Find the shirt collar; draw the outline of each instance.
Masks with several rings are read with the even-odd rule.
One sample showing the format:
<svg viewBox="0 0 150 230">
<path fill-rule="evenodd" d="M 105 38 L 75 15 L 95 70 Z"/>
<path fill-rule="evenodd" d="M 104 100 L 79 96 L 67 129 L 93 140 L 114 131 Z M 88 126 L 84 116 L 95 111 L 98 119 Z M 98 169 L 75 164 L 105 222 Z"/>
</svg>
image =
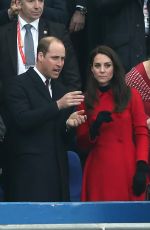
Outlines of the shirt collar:
<svg viewBox="0 0 150 230">
<path fill-rule="evenodd" d="M 40 72 L 39 71 L 35 66 L 34 69 L 36 73 L 37 73 L 45 85 L 45 82 L 47 78 L 45 78 L 45 76 Z M 49 79 L 49 85 L 51 81 L 51 80 L 49 77 L 48 81 Z"/>
<path fill-rule="evenodd" d="M 18 19 L 20 23 L 20 27 L 21 29 L 25 26 L 23 25 L 29 24 L 33 26 L 35 30 L 36 29 L 38 32 L 39 19 L 37 19 L 34 21 L 30 23 L 28 23 L 23 19 L 19 16 L 18 15 Z"/>
</svg>

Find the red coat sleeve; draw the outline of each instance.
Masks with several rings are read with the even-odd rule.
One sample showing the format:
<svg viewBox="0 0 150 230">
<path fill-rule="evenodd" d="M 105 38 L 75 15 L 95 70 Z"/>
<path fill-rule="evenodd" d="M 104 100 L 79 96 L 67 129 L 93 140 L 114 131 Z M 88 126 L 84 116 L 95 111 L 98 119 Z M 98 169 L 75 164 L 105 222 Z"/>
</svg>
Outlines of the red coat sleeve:
<svg viewBox="0 0 150 230">
<path fill-rule="evenodd" d="M 136 146 L 136 159 L 137 161 L 140 160 L 148 161 L 148 156 L 149 142 L 147 125 L 146 121 L 147 119 L 146 115 L 144 111 L 144 106 L 142 100 L 142 99 L 139 93 L 136 89 L 132 88 L 131 90 L 132 94 L 131 99 L 131 106 L 132 120 L 133 126 L 134 138 Z"/>
</svg>

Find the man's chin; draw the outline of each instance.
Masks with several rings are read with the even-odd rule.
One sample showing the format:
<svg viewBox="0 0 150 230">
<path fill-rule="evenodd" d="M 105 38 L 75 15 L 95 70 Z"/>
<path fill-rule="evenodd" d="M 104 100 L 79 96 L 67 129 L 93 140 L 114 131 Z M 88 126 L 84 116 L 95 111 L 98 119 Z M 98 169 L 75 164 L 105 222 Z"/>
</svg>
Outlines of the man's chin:
<svg viewBox="0 0 150 230">
<path fill-rule="evenodd" d="M 51 75 L 52 80 L 53 79 L 57 79 L 59 76 L 59 74 L 55 75 L 57 74 L 53 75 Z"/>
<path fill-rule="evenodd" d="M 32 19 L 35 20 L 39 19 L 41 16 L 41 14 L 36 14 L 36 13 L 32 15 Z"/>
</svg>

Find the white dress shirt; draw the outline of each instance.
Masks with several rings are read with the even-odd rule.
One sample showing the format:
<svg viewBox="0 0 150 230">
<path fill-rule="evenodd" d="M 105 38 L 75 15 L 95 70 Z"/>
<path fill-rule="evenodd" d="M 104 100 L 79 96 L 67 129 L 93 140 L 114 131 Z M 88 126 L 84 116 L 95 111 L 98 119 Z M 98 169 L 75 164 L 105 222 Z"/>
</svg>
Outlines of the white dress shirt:
<svg viewBox="0 0 150 230">
<path fill-rule="evenodd" d="M 38 42 L 38 38 L 39 34 L 38 31 L 39 19 L 36 20 L 30 23 L 32 25 L 31 32 L 33 37 L 34 45 L 34 49 L 35 59 L 36 61 L 37 50 Z M 20 74 L 24 73 L 27 70 L 22 60 L 22 58 L 20 54 L 18 43 L 18 39 L 17 41 L 17 48 L 18 60 L 17 65 L 18 63 L 17 73 Z M 26 31 L 26 28 L 25 30 L 24 25 L 29 24 L 19 16 L 18 15 L 18 19 L 20 24 L 20 30 L 21 40 L 23 47 L 22 49 L 23 51 L 24 54 L 24 39 Z"/>
<path fill-rule="evenodd" d="M 36 73 L 37 73 L 45 85 L 45 83 L 46 79 L 44 75 L 43 74 L 42 75 L 40 71 L 39 73 L 39 71 L 35 66 L 34 69 Z M 48 87 L 51 98 L 52 96 L 52 91 L 51 84 L 51 80 L 49 77 L 48 81 L 49 79 L 49 83 Z"/>
</svg>

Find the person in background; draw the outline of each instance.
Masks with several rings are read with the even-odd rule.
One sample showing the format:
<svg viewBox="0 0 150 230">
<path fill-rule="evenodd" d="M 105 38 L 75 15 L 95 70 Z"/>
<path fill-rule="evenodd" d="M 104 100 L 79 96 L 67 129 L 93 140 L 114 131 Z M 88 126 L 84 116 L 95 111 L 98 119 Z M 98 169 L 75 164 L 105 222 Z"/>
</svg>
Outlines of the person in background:
<svg viewBox="0 0 150 230">
<path fill-rule="evenodd" d="M 147 125 L 150 135 L 150 60 L 149 60 L 142 62 L 137 65 L 130 70 L 126 75 L 125 78 L 126 84 L 130 87 L 135 88 L 140 94 L 142 98 L 146 115 L 147 115 Z M 147 190 L 147 199 L 150 200 L 150 183 Z M 150 162 L 150 148 L 149 150 L 149 164 Z M 149 182 L 150 180 L 150 174 L 149 176 Z M 149 140 L 150 142 L 150 137 Z M 150 147 L 150 144 L 149 145 Z"/>
<path fill-rule="evenodd" d="M 128 72 L 132 67 L 146 59 L 146 49 L 145 34 L 144 13 L 143 15 L 144 0 L 93 0 L 88 2 L 88 16 L 87 20 L 88 46 L 89 52 L 98 45 L 106 45 L 110 47 L 116 51 L 120 58 L 124 66 L 126 72 Z"/>
<path fill-rule="evenodd" d="M 9 22 L 15 18 L 17 16 L 20 9 L 16 4 L 16 0 L 1 0 L 0 3 L 0 25 L 3 25 Z"/>
<path fill-rule="evenodd" d="M 67 13 L 66 0 L 45 0 L 45 5 L 44 10 L 42 16 L 44 18 L 48 20 L 50 20 L 56 22 L 61 23 L 66 25 L 67 21 Z"/>
<path fill-rule="evenodd" d="M 58 80 L 61 71 L 64 65 L 65 57 L 66 53 L 64 45 L 62 41 L 54 37 L 44 37 L 39 43 L 37 50 L 37 62 L 34 68 L 30 67 L 24 74 L 18 76 L 10 82 L 6 96 L 6 102 L 8 111 L 11 121 L 11 126 L 7 132 L 5 140 L 7 148 L 7 166 L 5 171 L 6 175 L 6 180 L 5 193 L 7 201 L 62 201 L 69 201 L 69 198 L 67 148 L 68 136 L 71 135 L 71 128 L 76 127 L 86 121 L 86 116 L 83 111 L 72 112 L 74 106 L 78 105 L 85 99 L 81 91 L 74 91 L 67 93 L 66 89 Z"/>
<path fill-rule="evenodd" d="M 150 58 L 150 0 L 144 0 L 143 12 L 144 16 L 145 32 L 146 50 L 146 55 L 147 59 Z"/>
<path fill-rule="evenodd" d="M 66 4 L 65 0 L 45 0 L 45 6 L 43 12 L 42 17 L 48 20 L 61 23 L 66 24 L 67 20 L 67 15 Z M 15 18 L 18 15 L 20 8 L 16 3 L 16 0 L 1 0 L 0 3 L 0 25 L 3 25 L 9 22 Z"/>
<path fill-rule="evenodd" d="M 66 0 L 67 10 L 68 14 L 68 18 L 67 29 L 69 30 L 71 39 L 76 52 L 77 59 L 79 64 L 79 68 L 82 82 L 82 89 L 84 89 L 85 88 L 86 80 L 85 68 L 87 60 L 87 44 L 86 27 L 87 9 L 87 0 Z"/>
<path fill-rule="evenodd" d="M 147 114 L 147 123 L 149 131 L 150 129 L 150 60 L 148 60 L 143 62 L 142 62 L 137 65 L 134 67 L 126 74 L 125 79 L 126 82 L 128 86 L 132 87 L 136 89 L 137 89 L 141 96 L 144 104 L 145 113 Z"/>
<path fill-rule="evenodd" d="M 146 122 L 146 116 L 144 112 L 143 102 L 140 95 L 136 89 L 131 89 L 126 85 L 124 69 L 116 53 L 110 48 L 106 46 L 99 46 L 92 51 L 90 56 L 87 87 L 85 93 L 85 100 L 77 107 L 77 111 L 84 110 L 87 117 L 87 121 L 77 128 L 77 143 L 80 148 L 89 152 L 85 165 L 83 175 L 82 193 L 81 200 L 84 201 L 127 201 L 144 200 L 147 180 L 147 174 L 149 170 L 148 163 L 148 132 Z"/>
</svg>

